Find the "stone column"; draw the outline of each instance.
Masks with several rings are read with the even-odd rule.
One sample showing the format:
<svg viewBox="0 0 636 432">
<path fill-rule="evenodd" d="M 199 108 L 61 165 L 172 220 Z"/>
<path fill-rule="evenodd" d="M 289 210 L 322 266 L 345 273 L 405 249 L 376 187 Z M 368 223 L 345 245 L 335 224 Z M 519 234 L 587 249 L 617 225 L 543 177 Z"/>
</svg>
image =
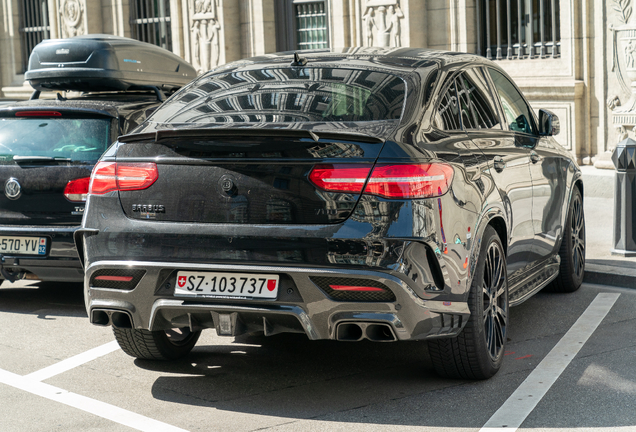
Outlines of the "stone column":
<svg viewBox="0 0 636 432">
<path fill-rule="evenodd" d="M 274 52 L 276 51 L 275 20 L 274 13 L 275 9 L 273 0 L 233 0 L 240 3 L 240 37 L 242 37 L 242 42 L 241 57 L 249 57 Z M 237 43 L 241 39 L 236 39 Z"/>
</svg>

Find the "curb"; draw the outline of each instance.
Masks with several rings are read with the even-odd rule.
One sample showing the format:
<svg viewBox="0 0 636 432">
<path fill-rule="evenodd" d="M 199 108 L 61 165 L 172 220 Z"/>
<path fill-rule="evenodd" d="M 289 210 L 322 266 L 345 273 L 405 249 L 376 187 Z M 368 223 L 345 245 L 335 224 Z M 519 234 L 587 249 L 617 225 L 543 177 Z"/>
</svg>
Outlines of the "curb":
<svg viewBox="0 0 636 432">
<path fill-rule="evenodd" d="M 586 267 L 583 282 L 586 283 L 615 286 L 618 287 L 636 289 L 636 268 L 631 271 L 624 271 L 627 269 L 608 266 L 598 265 L 586 265 Z"/>
</svg>

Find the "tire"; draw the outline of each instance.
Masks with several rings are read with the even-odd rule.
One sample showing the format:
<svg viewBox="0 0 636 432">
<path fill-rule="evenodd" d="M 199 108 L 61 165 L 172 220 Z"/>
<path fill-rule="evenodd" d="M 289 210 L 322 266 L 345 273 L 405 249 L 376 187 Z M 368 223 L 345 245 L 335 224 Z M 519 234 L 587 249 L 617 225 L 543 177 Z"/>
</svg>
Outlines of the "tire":
<svg viewBox="0 0 636 432">
<path fill-rule="evenodd" d="M 581 194 L 578 188 L 574 187 L 571 200 L 569 205 L 566 223 L 563 230 L 563 237 L 559 251 L 559 255 L 561 259 L 558 276 L 546 287 L 545 291 L 563 293 L 569 293 L 578 290 L 582 283 L 584 277 L 585 265 L 585 224 L 583 202 Z"/>
<path fill-rule="evenodd" d="M 465 327 L 457 337 L 429 341 L 429 351 L 434 368 L 438 375 L 449 378 L 470 379 L 487 379 L 495 375 L 500 368 L 503 360 L 507 335 L 509 305 L 505 253 L 499 236 L 492 227 L 488 226 L 485 231 L 475 272 L 469 292 L 468 303 L 471 314 Z"/>
<path fill-rule="evenodd" d="M 192 332 L 187 328 L 164 331 L 153 331 L 138 329 L 131 329 L 113 328 L 114 335 L 121 349 L 127 354 L 138 359 L 155 360 L 174 360 L 186 356 L 194 347 L 200 335 L 201 331 Z"/>
</svg>

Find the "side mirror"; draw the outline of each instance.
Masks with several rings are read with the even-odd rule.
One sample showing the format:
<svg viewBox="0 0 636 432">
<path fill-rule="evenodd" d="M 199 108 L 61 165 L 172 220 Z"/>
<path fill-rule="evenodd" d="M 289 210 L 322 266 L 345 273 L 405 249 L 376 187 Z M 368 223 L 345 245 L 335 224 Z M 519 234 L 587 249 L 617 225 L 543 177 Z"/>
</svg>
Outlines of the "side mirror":
<svg viewBox="0 0 636 432">
<path fill-rule="evenodd" d="M 558 118 L 555 114 L 548 110 L 540 109 L 539 112 L 539 135 L 544 136 L 555 136 L 559 134 L 560 130 L 560 122 Z"/>
</svg>

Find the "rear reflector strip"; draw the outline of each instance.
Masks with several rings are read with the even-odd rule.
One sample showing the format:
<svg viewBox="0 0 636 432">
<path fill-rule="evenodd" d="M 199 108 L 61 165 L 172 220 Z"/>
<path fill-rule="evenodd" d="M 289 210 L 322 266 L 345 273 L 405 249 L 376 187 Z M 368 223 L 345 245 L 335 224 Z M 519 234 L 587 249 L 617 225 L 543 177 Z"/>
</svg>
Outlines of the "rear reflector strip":
<svg viewBox="0 0 636 432">
<path fill-rule="evenodd" d="M 129 282 L 133 280 L 133 276 L 110 276 L 105 275 L 101 276 L 98 276 L 93 279 L 98 280 L 105 281 L 124 282 Z"/>
<path fill-rule="evenodd" d="M 62 115 L 60 112 L 56 111 L 20 111 L 15 113 L 16 118 L 17 117 L 61 117 Z"/>
<path fill-rule="evenodd" d="M 329 285 L 330 288 L 336 291 L 355 291 L 370 292 L 385 291 L 384 289 L 376 287 L 360 286 L 354 286 L 334 285 Z"/>
</svg>

